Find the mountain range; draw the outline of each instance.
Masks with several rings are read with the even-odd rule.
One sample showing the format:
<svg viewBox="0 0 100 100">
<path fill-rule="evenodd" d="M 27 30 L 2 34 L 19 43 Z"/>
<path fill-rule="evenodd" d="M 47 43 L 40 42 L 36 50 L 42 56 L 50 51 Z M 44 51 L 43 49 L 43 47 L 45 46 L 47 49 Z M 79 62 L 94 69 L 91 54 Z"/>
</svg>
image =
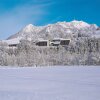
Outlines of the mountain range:
<svg viewBox="0 0 100 100">
<path fill-rule="evenodd" d="M 17 33 L 13 35 L 10 36 L 10 38 L 9 36 L 7 40 L 17 40 L 17 41 L 22 39 L 35 40 L 42 38 L 43 39 L 61 38 L 70 38 L 72 39 L 80 37 L 78 36 L 85 37 L 89 36 L 92 37 L 90 36 L 100 37 L 100 27 L 99 27 L 95 24 L 89 24 L 83 21 L 79 21 L 76 20 L 69 22 L 58 22 L 54 24 L 50 24 L 43 26 L 35 26 L 31 24 L 28 25 L 22 29 Z"/>
</svg>

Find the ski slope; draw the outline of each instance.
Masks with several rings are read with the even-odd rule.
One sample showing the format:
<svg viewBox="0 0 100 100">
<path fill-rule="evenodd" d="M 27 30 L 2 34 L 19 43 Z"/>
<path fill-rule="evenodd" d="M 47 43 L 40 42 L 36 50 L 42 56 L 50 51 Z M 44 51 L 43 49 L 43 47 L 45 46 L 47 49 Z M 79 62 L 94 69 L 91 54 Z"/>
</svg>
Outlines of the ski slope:
<svg viewBox="0 0 100 100">
<path fill-rule="evenodd" d="M 84 66 L 76 67 L 78 66 L 72 67 L 57 66 L 55 67 L 46 67 L 24 68 L 26 67 L 20 68 L 12 68 L 10 67 L 0 68 L 0 100 L 100 100 L 100 68 L 99 66 L 95 67 L 91 66 L 92 67 L 87 66 L 83 67 Z"/>
</svg>

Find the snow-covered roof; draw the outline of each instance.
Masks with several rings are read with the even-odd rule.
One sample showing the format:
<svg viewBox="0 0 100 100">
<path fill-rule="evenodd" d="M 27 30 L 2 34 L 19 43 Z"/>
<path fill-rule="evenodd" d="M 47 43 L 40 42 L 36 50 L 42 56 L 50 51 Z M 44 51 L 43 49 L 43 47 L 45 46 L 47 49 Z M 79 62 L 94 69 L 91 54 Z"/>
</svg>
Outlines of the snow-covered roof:
<svg viewBox="0 0 100 100">
<path fill-rule="evenodd" d="M 45 42 L 49 41 L 42 38 L 38 38 L 37 40 L 38 42 L 45 41 L 47 41 Z"/>
<path fill-rule="evenodd" d="M 51 39 L 54 40 L 71 40 L 68 38 L 53 38 L 55 39 Z"/>
<path fill-rule="evenodd" d="M 4 42 L 8 44 L 8 45 L 15 44 L 19 44 L 21 39 L 19 38 L 13 38 L 15 39 L 3 40 L 1 41 Z"/>
<path fill-rule="evenodd" d="M 91 37 L 100 38 L 100 34 L 96 34 Z"/>
</svg>

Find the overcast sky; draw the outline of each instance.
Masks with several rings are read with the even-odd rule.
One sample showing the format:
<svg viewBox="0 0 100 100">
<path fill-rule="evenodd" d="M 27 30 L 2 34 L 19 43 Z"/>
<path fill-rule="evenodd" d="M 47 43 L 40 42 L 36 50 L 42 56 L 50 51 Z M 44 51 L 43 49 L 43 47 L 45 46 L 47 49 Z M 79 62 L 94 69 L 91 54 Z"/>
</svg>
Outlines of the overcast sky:
<svg viewBox="0 0 100 100">
<path fill-rule="evenodd" d="M 0 39 L 5 39 L 11 35 L 16 33 L 17 32 L 22 28 L 28 24 L 33 24 L 38 26 L 43 25 L 44 25 L 57 22 L 58 21 L 71 21 L 75 19 L 76 20 L 82 20 L 92 24 L 93 23 L 94 23 L 100 26 L 100 0 L 0 0 Z"/>
</svg>

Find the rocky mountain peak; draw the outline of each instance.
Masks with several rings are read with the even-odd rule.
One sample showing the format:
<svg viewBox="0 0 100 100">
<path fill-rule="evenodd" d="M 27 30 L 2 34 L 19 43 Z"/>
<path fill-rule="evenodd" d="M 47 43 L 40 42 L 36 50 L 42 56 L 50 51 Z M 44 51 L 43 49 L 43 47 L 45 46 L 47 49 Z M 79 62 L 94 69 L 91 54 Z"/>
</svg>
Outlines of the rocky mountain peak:
<svg viewBox="0 0 100 100">
<path fill-rule="evenodd" d="M 70 22 L 63 21 L 65 22 L 58 22 L 54 24 L 50 24 L 45 26 L 35 26 L 31 24 L 28 25 L 17 33 L 12 36 L 11 35 L 9 39 L 18 38 L 23 38 L 27 37 L 35 39 L 38 38 L 48 38 L 45 36 L 52 37 L 64 37 L 66 38 L 68 36 L 73 37 L 73 32 L 75 36 L 75 34 L 77 35 L 80 31 L 80 35 L 81 33 L 83 37 L 85 33 L 85 37 L 86 36 L 90 34 L 90 36 L 93 32 L 93 34 L 97 33 L 95 32 L 98 27 L 97 25 L 93 24 L 89 24 L 83 21 L 80 21 L 74 20 Z"/>
</svg>

